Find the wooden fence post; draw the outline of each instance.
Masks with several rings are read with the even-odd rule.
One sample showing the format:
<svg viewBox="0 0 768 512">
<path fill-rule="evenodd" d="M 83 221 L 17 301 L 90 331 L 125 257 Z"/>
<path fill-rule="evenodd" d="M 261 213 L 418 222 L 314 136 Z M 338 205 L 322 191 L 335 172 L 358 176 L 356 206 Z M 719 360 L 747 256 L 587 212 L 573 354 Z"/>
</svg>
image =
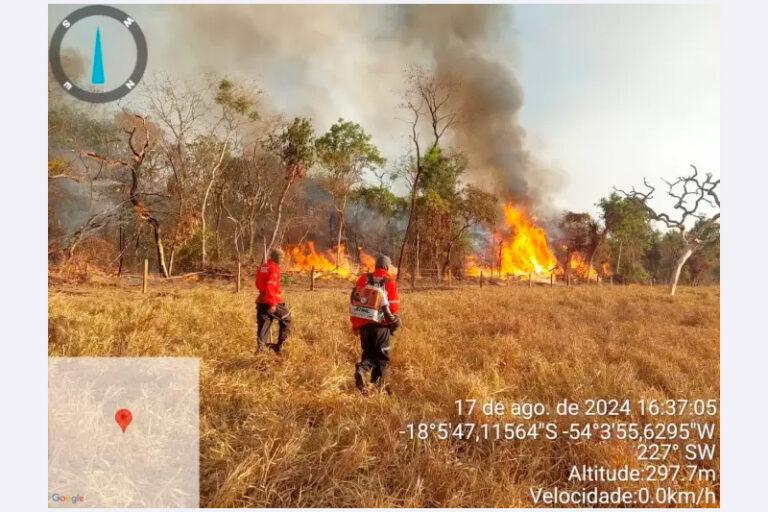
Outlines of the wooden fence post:
<svg viewBox="0 0 768 512">
<path fill-rule="evenodd" d="M 236 293 L 240 293 L 241 291 L 241 263 L 242 262 L 238 261 L 237 270 L 236 292 Z"/>
<path fill-rule="evenodd" d="M 482 288 L 484 284 L 484 275 L 483 271 L 481 271 L 480 276 L 480 288 Z"/>
<path fill-rule="evenodd" d="M 449 268 L 447 278 L 449 288 L 450 287 L 452 286 L 452 269 Z"/>
<path fill-rule="evenodd" d="M 550 273 L 550 287 L 554 286 L 554 272 Z"/>
<path fill-rule="evenodd" d="M 312 266 L 310 272 L 310 291 L 314 291 L 315 287 L 315 268 L 316 267 Z"/>
<path fill-rule="evenodd" d="M 528 287 L 531 288 L 532 288 L 532 273 L 529 273 L 528 276 Z"/>
<path fill-rule="evenodd" d="M 147 292 L 148 280 L 148 259 L 146 258 L 144 259 L 143 272 L 142 293 L 146 293 Z"/>
</svg>

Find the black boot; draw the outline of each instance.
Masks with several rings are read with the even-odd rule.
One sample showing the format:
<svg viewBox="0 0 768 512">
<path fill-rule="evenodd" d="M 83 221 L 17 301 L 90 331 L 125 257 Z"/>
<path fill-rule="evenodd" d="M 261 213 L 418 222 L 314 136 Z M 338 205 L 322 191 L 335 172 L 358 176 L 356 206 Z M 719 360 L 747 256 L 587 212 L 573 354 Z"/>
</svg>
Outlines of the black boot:
<svg viewBox="0 0 768 512">
<path fill-rule="evenodd" d="M 391 389 L 387 382 L 388 366 L 388 361 L 381 361 L 378 366 L 373 369 L 371 381 L 379 392 L 386 392 L 387 394 L 391 394 Z"/>
<path fill-rule="evenodd" d="M 360 391 L 364 391 L 366 387 L 365 378 L 365 369 L 360 364 L 356 364 L 356 368 L 354 376 L 356 386 Z"/>
</svg>

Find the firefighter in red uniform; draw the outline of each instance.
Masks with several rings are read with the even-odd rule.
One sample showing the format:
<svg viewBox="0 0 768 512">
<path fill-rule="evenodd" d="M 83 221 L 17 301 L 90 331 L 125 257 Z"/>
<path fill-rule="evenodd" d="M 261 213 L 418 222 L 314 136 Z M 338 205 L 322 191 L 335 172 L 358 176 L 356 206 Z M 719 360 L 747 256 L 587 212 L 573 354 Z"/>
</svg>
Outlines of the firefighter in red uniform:
<svg viewBox="0 0 768 512">
<path fill-rule="evenodd" d="M 291 331 L 291 314 L 282 299 L 280 264 L 283 258 L 283 252 L 279 249 L 272 249 L 266 262 L 259 267 L 256 276 L 255 283 L 259 293 L 257 300 L 257 333 L 258 337 L 257 352 L 267 347 L 279 354 Z M 268 344 L 271 325 L 273 320 L 277 320 L 279 324 L 278 340 L 276 344 Z"/>
<path fill-rule="evenodd" d="M 390 390 L 385 382 L 390 359 L 390 336 L 400 326 L 399 309 L 399 299 L 395 280 L 391 278 L 388 271 L 391 266 L 391 261 L 389 257 L 381 255 L 376 258 L 374 272 L 361 275 L 352 291 L 350 299 L 350 317 L 353 329 L 360 336 L 362 351 L 361 361 L 356 364 L 355 381 L 357 388 L 363 391 L 366 386 L 366 373 L 371 370 L 371 381 L 381 390 Z"/>
</svg>

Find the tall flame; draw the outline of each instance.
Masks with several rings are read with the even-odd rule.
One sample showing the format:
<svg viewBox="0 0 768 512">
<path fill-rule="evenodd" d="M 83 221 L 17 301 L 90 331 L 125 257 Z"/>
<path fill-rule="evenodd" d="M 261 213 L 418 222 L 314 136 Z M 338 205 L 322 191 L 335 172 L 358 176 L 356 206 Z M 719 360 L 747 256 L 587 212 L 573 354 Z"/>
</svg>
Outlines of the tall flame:
<svg viewBox="0 0 768 512">
<path fill-rule="evenodd" d="M 473 257 L 469 258 L 466 265 L 466 273 L 470 276 L 479 276 L 482 271 L 489 273 L 498 272 L 502 275 L 519 275 L 533 273 L 550 273 L 557 265 L 557 260 L 549 247 L 544 229 L 534 223 L 523 209 L 514 207 L 510 202 L 504 206 L 504 221 L 511 234 L 505 236 L 494 234 L 495 246 L 494 251 L 498 251 L 498 258 L 495 269 L 485 268 L 477 264 L 477 258 Z"/>
</svg>

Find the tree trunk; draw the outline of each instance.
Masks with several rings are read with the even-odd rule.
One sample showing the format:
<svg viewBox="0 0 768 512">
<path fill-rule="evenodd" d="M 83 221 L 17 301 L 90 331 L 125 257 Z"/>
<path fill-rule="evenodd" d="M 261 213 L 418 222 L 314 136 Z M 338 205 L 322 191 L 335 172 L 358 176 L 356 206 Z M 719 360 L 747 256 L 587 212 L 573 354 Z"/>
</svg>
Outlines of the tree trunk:
<svg viewBox="0 0 768 512">
<path fill-rule="evenodd" d="M 591 249 L 588 261 L 587 276 L 587 283 L 589 284 L 591 281 L 591 274 L 594 270 L 596 282 L 599 282 L 599 276 L 597 275 L 597 271 L 594 267 L 594 259 L 596 252 L 597 246 Z"/>
<path fill-rule="evenodd" d="M 287 193 L 294 180 L 295 179 L 291 178 L 286 181 L 278 201 L 276 217 L 275 224 L 270 240 L 269 245 L 265 247 L 265 253 L 268 253 L 272 249 L 275 242 L 276 241 L 280 226 L 282 214 L 282 210 Z"/>
<path fill-rule="evenodd" d="M 588 284 L 590 281 L 589 277 L 593 270 L 595 274 L 595 279 L 598 284 L 600 283 L 600 277 L 598 274 L 597 269 L 594 268 L 594 260 L 598 249 L 606 237 L 607 235 L 607 229 L 604 229 L 601 234 L 597 228 L 594 233 L 594 237 L 591 243 L 589 248 L 588 267 Z"/>
<path fill-rule="evenodd" d="M 201 218 L 201 269 L 205 269 L 206 265 L 206 220 L 206 208 L 209 192 L 213 182 L 212 180 L 206 190 L 200 212 Z"/>
<path fill-rule="evenodd" d="M 221 257 L 221 247 L 220 230 L 222 211 L 221 207 L 217 207 L 216 212 L 215 235 L 215 260 L 216 262 L 220 261 Z"/>
<path fill-rule="evenodd" d="M 403 241 L 400 250 L 398 260 L 398 270 L 396 280 L 399 280 L 403 266 L 405 251 L 410 233 L 415 213 L 416 194 L 417 190 L 415 184 L 411 194 L 411 200 L 410 204 L 408 221 L 407 223 Z"/>
<path fill-rule="evenodd" d="M 248 256 L 250 260 L 253 260 L 253 255 L 255 235 L 255 217 L 251 217 L 249 224 L 249 235 Z"/>
<path fill-rule="evenodd" d="M 342 234 L 344 223 L 344 212 L 346 205 L 347 199 L 347 195 L 345 195 L 342 201 L 342 204 L 340 209 L 337 208 L 337 231 L 336 242 L 337 240 L 336 249 L 336 269 L 338 270 L 340 266 L 341 249 L 341 245 Z"/>
<path fill-rule="evenodd" d="M 416 278 L 420 271 L 419 267 L 420 257 L 420 234 L 417 230 L 416 237 L 416 241 L 415 254 L 414 261 L 412 266 L 411 285 L 412 288 L 415 288 L 416 284 Z M 399 274 L 399 267 L 398 272 Z"/>
<path fill-rule="evenodd" d="M 452 253 L 453 241 L 447 247 L 445 252 L 445 256 L 440 273 L 442 277 L 442 275 L 446 275 L 450 265 L 451 253 Z"/>
<path fill-rule="evenodd" d="M 686 262 L 690 257 L 695 249 L 695 245 L 687 245 L 684 251 L 677 260 L 674 271 L 672 276 L 671 283 L 670 296 L 674 296 L 676 291 L 679 278 L 683 267 Z"/>
<path fill-rule="evenodd" d="M 499 277 L 502 277 L 502 268 L 503 262 L 502 264 L 503 245 L 503 241 L 502 239 L 499 243 L 498 257 L 497 259 L 498 269 L 498 273 Z"/>
<path fill-rule="evenodd" d="M 619 247 L 615 272 L 616 276 L 621 274 L 621 259 L 622 253 L 623 241 L 619 240 Z"/>
<path fill-rule="evenodd" d="M 170 251 L 168 267 L 168 271 L 169 275 L 173 275 L 173 270 L 175 255 L 175 247 L 172 247 Z"/>
<path fill-rule="evenodd" d="M 398 269 L 396 281 L 399 281 L 403 265 L 406 248 L 416 213 L 416 202 L 420 177 L 422 173 L 420 148 L 414 127 L 413 138 L 415 149 L 415 158 L 417 167 L 417 171 L 415 176 L 411 192 L 408 221 L 407 223 L 403 241 L 401 245 L 398 261 Z"/>
<path fill-rule="evenodd" d="M 200 213 L 201 217 L 201 268 L 205 270 L 206 262 L 206 211 L 208 199 L 218 171 L 221 166 L 228 145 L 228 141 L 225 141 L 218 161 L 211 171 L 210 179 L 204 195 Z"/>
<path fill-rule="evenodd" d="M 162 275 L 166 278 L 170 277 L 165 261 L 164 248 L 160 231 L 159 221 L 154 220 L 150 222 L 153 228 L 153 234 L 156 246 L 157 257 L 158 263 L 158 267 L 161 271 Z"/>
<path fill-rule="evenodd" d="M 124 229 L 121 224 L 119 227 L 119 251 L 120 249 L 117 276 L 121 276 L 123 268 L 124 262 L 125 241 L 124 238 Z"/>
<path fill-rule="evenodd" d="M 491 278 L 493 277 L 493 273 L 497 270 L 497 263 L 495 247 L 495 241 L 493 232 L 491 232 L 490 237 L 490 242 L 491 264 Z M 499 275 L 500 277 L 500 270 Z"/>
</svg>

